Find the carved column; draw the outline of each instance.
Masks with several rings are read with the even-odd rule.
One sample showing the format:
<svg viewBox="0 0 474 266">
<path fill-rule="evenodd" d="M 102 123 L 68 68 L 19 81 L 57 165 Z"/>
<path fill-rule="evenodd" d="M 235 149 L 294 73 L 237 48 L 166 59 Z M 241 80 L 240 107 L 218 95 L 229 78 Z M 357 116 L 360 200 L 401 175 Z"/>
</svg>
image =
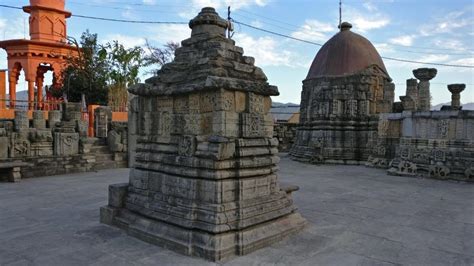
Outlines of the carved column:
<svg viewBox="0 0 474 266">
<path fill-rule="evenodd" d="M 434 68 L 419 68 L 412 71 L 414 75 L 420 82 L 418 85 L 418 100 L 416 105 L 418 106 L 417 111 L 430 111 L 431 106 L 430 85 L 429 81 L 435 77 L 438 71 Z"/>
<path fill-rule="evenodd" d="M 452 93 L 452 97 L 451 106 L 452 110 L 459 110 L 461 109 L 460 94 L 465 88 L 466 85 L 464 84 L 450 84 L 447 86 L 449 91 Z"/>
</svg>

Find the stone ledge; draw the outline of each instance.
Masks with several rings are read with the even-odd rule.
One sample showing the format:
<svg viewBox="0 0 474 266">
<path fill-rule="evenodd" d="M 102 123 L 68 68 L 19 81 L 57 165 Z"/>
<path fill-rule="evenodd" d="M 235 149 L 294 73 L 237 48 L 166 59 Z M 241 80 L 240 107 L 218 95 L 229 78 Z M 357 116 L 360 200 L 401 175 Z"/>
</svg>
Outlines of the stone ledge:
<svg viewBox="0 0 474 266">
<path fill-rule="evenodd" d="M 283 217 L 264 223 L 256 225 L 240 231 L 232 231 L 216 234 L 210 234 L 202 231 L 192 230 L 151 219 L 142 216 L 126 210 L 106 206 L 101 208 L 100 213 L 101 224 L 102 223 L 118 227 L 125 230 L 129 235 L 136 237 L 146 242 L 174 250 L 176 252 L 186 255 L 191 255 L 217 262 L 223 262 L 237 256 L 247 254 L 279 241 L 302 230 L 307 224 L 306 220 L 298 213 L 293 213 Z"/>
</svg>

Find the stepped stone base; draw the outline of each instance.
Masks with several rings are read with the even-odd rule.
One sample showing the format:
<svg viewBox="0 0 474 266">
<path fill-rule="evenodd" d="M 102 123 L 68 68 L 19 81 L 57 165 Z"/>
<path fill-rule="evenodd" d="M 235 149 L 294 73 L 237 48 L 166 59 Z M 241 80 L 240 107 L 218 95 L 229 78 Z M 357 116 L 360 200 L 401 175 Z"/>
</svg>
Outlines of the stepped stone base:
<svg viewBox="0 0 474 266">
<path fill-rule="evenodd" d="M 177 226 L 154 219 L 150 219 L 146 217 L 129 211 L 123 208 L 117 208 L 109 206 L 101 207 L 100 214 L 101 222 L 107 224 L 119 227 L 124 230 L 130 235 L 150 243 L 170 249 L 182 254 L 196 256 L 213 261 L 225 261 L 237 256 L 244 255 L 277 242 L 303 229 L 306 224 L 306 220 L 298 213 L 293 213 L 269 222 L 258 224 L 242 230 L 236 231 L 229 231 L 224 233 L 212 234 L 204 231 L 186 228 Z"/>
</svg>

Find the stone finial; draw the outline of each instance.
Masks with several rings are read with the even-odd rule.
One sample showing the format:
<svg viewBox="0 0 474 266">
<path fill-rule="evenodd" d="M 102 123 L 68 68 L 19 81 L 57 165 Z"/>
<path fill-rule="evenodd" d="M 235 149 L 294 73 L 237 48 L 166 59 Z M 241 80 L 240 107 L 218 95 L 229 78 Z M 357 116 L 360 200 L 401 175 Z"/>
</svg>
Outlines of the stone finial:
<svg viewBox="0 0 474 266">
<path fill-rule="evenodd" d="M 419 68 L 412 71 L 415 77 L 421 81 L 428 81 L 432 79 L 436 76 L 437 72 L 437 69 L 433 68 Z"/>
<path fill-rule="evenodd" d="M 191 36 L 205 33 L 219 35 L 225 37 L 225 31 L 228 26 L 228 22 L 224 19 L 220 17 L 213 7 L 204 7 L 198 15 L 189 22 L 189 26 L 192 30 Z"/>
<path fill-rule="evenodd" d="M 447 85 L 448 89 L 452 94 L 452 99 L 451 106 L 452 110 L 460 110 L 461 108 L 460 97 L 460 93 L 465 89 L 466 85 L 464 84 L 451 84 Z"/>
<path fill-rule="evenodd" d="M 339 31 L 343 31 L 350 30 L 352 28 L 352 24 L 351 24 L 348 22 L 342 22 L 340 26 L 339 24 L 338 28 L 341 30 Z"/>
</svg>

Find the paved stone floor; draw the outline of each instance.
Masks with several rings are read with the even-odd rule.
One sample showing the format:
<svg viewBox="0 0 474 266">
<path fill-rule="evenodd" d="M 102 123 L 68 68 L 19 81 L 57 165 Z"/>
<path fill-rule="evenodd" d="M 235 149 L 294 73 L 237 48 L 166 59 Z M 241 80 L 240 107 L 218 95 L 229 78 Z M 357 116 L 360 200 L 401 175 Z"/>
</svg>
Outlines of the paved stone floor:
<svg viewBox="0 0 474 266">
<path fill-rule="evenodd" d="M 280 175 L 282 182 L 297 184 L 302 188 L 294 195 L 296 203 L 304 217 L 310 222 L 310 226 L 301 234 L 246 256 L 229 261 L 227 265 L 388 265 L 392 264 L 415 265 L 474 265 L 474 185 L 447 181 L 388 176 L 381 170 L 352 166 L 315 166 L 293 162 L 283 155 Z M 128 169 L 116 169 L 90 173 L 85 173 L 24 180 L 20 183 L 0 183 L 0 265 L 210 265 L 206 261 L 176 254 L 171 251 L 150 245 L 125 235 L 122 231 L 99 223 L 99 207 L 106 204 L 108 184 L 127 181 Z"/>
</svg>

